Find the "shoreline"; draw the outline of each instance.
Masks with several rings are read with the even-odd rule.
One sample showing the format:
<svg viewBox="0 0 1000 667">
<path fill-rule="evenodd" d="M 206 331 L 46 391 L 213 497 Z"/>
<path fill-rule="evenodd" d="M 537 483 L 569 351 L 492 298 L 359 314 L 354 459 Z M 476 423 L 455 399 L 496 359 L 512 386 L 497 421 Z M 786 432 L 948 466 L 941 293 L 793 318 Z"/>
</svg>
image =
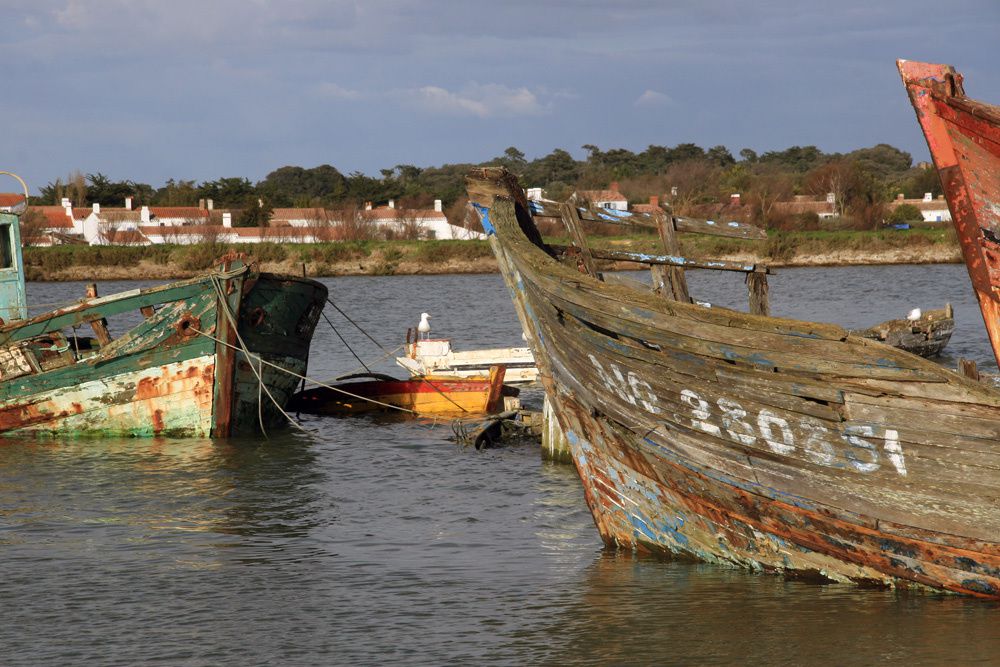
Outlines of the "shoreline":
<svg viewBox="0 0 1000 667">
<path fill-rule="evenodd" d="M 235 246 L 212 244 L 184 246 L 62 246 L 24 249 L 25 278 L 30 281 L 53 282 L 100 280 L 129 280 L 174 281 L 201 275 L 215 265 L 215 260 L 233 249 L 256 259 L 263 271 L 314 277 L 410 275 L 480 274 L 498 273 L 497 262 L 487 241 L 363 241 L 316 244 L 246 244 Z M 775 268 L 874 265 L 962 263 L 961 250 L 955 238 L 941 233 L 883 234 L 862 232 L 820 236 L 804 233 L 779 235 L 762 245 L 737 239 L 711 239 L 682 243 L 682 255 L 765 265 Z M 599 237 L 591 240 L 592 247 L 656 254 L 663 251 L 658 239 L 647 237 Z M 644 269 L 641 265 L 628 262 L 597 261 L 598 268 L 605 271 Z"/>
<path fill-rule="evenodd" d="M 262 270 L 274 273 L 302 275 L 313 277 L 453 275 L 498 273 L 496 260 L 490 256 L 468 260 L 451 260 L 444 262 L 426 262 L 404 261 L 388 265 L 383 261 L 304 262 L 298 261 L 263 261 L 259 263 Z M 929 248 L 925 247 L 868 253 L 856 250 L 796 255 L 784 261 L 771 261 L 759 255 L 744 253 L 720 255 L 717 259 L 737 262 L 765 264 L 773 268 L 839 267 L 911 264 L 962 264 L 961 251 L 956 247 Z M 133 266 L 77 265 L 49 271 L 30 266 L 26 279 L 33 282 L 62 282 L 114 280 L 169 281 L 190 278 L 204 273 L 207 269 L 187 269 L 173 262 L 162 264 L 144 260 Z M 598 262 L 599 268 L 606 271 L 624 271 L 640 269 L 636 264 L 624 262 Z"/>
</svg>

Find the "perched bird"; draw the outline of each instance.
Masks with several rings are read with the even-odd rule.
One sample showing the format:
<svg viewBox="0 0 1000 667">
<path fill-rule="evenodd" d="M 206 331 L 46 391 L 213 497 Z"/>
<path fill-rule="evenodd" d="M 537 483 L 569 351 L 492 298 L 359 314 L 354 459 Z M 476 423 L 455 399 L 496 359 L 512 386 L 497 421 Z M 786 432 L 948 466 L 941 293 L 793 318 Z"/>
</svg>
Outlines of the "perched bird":
<svg viewBox="0 0 1000 667">
<path fill-rule="evenodd" d="M 418 332 L 423 335 L 421 336 L 426 340 L 431 329 L 429 322 L 430 315 L 425 312 L 421 314 L 421 318 L 420 322 L 417 327 Z"/>
<path fill-rule="evenodd" d="M 920 308 L 916 308 L 911 310 L 907 317 L 907 320 L 912 321 L 916 321 L 922 318 L 922 313 Z"/>
</svg>

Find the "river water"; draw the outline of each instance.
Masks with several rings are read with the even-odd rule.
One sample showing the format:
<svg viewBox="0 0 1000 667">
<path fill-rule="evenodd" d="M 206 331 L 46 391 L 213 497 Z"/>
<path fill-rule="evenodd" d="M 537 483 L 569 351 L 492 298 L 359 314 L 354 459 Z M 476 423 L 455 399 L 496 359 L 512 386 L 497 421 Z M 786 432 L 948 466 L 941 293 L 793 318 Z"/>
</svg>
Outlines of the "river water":
<svg viewBox="0 0 1000 667">
<path fill-rule="evenodd" d="M 707 565 L 637 558 L 603 549 L 572 466 L 541 462 L 537 446 L 523 444 L 479 452 L 451 442 L 449 425 L 386 418 L 301 418 L 308 434 L 289 429 L 266 440 L 135 440 L 11 441 L 0 446 L 0 665 L 91 665 L 626 664 L 998 664 L 1000 656 L 999 606 L 956 597 L 808 584 Z M 948 352 L 996 370 L 963 266 L 784 269 L 770 280 L 774 314 L 865 326 L 951 301 L 958 327 Z M 388 350 L 400 344 L 423 310 L 432 314 L 433 331 L 463 349 L 520 343 L 520 329 L 499 275 L 353 278 L 326 279 L 336 304 Z M 322 321 L 313 344 L 310 375 L 327 379 L 358 366 L 332 329 Z M 745 288 L 739 275 L 691 273 L 695 295 L 721 305 L 744 305 Z M 332 323 L 366 362 L 384 354 L 329 307 Z M 79 283 L 29 285 L 34 303 L 73 300 L 84 292 Z M 101 294 L 134 287 L 137 283 L 106 283 Z M 373 369 L 396 372 L 385 360 Z"/>
</svg>

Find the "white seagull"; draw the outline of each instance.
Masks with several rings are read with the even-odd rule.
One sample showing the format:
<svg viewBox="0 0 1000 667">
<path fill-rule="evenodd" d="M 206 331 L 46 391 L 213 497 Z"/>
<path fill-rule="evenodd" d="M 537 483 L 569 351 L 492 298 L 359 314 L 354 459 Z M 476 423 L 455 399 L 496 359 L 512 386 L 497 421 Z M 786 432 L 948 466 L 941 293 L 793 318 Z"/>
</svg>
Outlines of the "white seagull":
<svg viewBox="0 0 1000 667">
<path fill-rule="evenodd" d="M 908 321 L 916 321 L 921 319 L 922 313 L 920 308 L 916 308 L 911 310 L 907 317 Z"/>
<path fill-rule="evenodd" d="M 429 322 L 430 315 L 425 312 L 421 314 L 421 318 L 420 322 L 417 327 L 418 332 L 422 335 L 424 340 L 426 340 L 431 329 Z"/>
</svg>

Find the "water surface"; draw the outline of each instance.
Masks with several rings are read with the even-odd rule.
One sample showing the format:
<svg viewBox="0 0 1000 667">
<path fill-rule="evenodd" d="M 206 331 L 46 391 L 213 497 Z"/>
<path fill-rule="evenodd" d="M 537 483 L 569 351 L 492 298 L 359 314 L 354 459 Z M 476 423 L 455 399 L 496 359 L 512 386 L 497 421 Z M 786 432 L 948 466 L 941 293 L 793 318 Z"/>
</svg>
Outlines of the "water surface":
<svg viewBox="0 0 1000 667">
<path fill-rule="evenodd" d="M 480 452 L 452 443 L 448 424 L 383 418 L 302 418 L 309 434 L 287 430 L 266 440 L 136 440 L 8 441 L 0 446 L 0 665 L 128 665 L 585 664 L 996 664 L 1000 655 L 997 605 L 962 598 L 809 584 L 706 565 L 643 559 L 603 550 L 572 467 L 540 462 L 537 447 L 524 445 Z M 963 266 L 784 269 L 771 278 L 771 305 L 777 315 L 834 321 L 853 328 L 904 315 L 912 308 L 954 304 L 958 326 L 948 354 L 972 358 L 988 369 L 992 358 Z M 389 351 L 397 346 L 423 310 L 432 314 L 433 334 L 450 337 L 457 348 L 519 344 L 520 330 L 499 275 L 329 278 L 332 299 Z M 328 379 L 359 366 L 328 325 L 320 323 L 309 374 Z M 698 272 L 689 277 L 695 295 L 721 305 L 744 305 L 742 276 Z M 382 352 L 331 308 L 330 320 L 373 370 L 397 372 Z M 82 284 L 30 284 L 29 297 L 36 303 L 72 300 L 84 292 Z M 136 287 L 135 283 L 107 284 L 101 294 Z"/>
</svg>

